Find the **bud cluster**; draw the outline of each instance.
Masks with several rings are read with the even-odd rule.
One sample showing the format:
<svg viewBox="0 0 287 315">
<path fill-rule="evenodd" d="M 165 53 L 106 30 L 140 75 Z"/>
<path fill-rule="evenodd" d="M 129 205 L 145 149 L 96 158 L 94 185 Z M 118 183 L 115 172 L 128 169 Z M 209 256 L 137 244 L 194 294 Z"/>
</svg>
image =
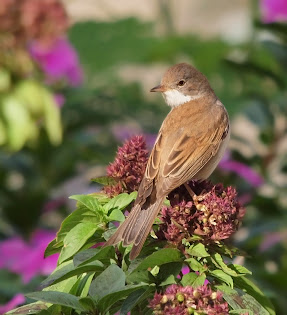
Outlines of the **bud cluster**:
<svg viewBox="0 0 287 315">
<path fill-rule="evenodd" d="M 169 315 L 174 314 L 178 315 L 199 314 L 217 315 L 219 314 L 224 315 L 229 314 L 228 304 L 223 300 L 222 293 L 218 291 L 217 292 L 213 291 L 209 285 L 205 285 L 195 288 L 188 286 L 183 287 L 179 285 L 173 284 L 166 289 L 164 293 L 156 293 L 153 299 L 149 303 L 149 307 L 153 309 L 153 314 L 160 315 Z"/>
</svg>

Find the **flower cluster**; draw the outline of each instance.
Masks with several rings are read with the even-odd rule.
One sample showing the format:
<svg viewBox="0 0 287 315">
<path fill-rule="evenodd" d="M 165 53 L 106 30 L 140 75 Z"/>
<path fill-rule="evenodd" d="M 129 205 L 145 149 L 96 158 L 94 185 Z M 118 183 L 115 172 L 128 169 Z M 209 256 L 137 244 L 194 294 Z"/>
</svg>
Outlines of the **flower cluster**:
<svg viewBox="0 0 287 315">
<path fill-rule="evenodd" d="M 231 187 L 225 189 L 221 183 L 214 186 L 208 181 L 202 182 L 190 182 L 189 185 L 195 194 L 192 199 L 185 186 L 179 187 L 169 194 L 171 206 L 167 207 L 163 207 L 161 217 L 162 222 L 158 234 L 159 238 L 164 238 L 171 242 L 180 245 L 183 238 L 195 234 L 201 236 L 206 242 L 223 240 L 230 237 L 238 228 L 246 210 L 238 202 L 236 196 L 236 190 Z"/>
<path fill-rule="evenodd" d="M 197 288 L 194 288 L 190 286 L 183 287 L 179 285 L 173 284 L 167 288 L 163 294 L 156 293 L 153 299 L 149 303 L 149 307 L 153 309 L 153 314 L 159 315 L 163 314 L 168 315 L 174 314 L 178 315 L 199 314 L 217 315 L 219 314 L 224 315 L 229 314 L 228 303 L 223 301 L 222 294 L 220 291 L 214 292 L 209 285 L 204 285 Z"/>
<path fill-rule="evenodd" d="M 110 164 L 107 168 L 107 175 L 114 180 L 115 180 L 116 184 L 104 187 L 104 191 L 109 195 L 113 196 L 119 194 L 123 192 L 132 192 L 138 190 L 139 186 L 144 174 L 148 158 L 148 152 L 146 148 L 146 144 L 143 136 L 135 136 L 126 141 L 123 146 L 118 148 L 117 154 L 114 162 Z"/>
<path fill-rule="evenodd" d="M 68 18 L 63 6 L 59 0 L 1 0 L 0 5 L 0 31 L 2 34 L 2 38 L 4 33 L 5 43 L 12 47 L 27 44 L 29 41 L 34 40 L 40 41 L 48 44 L 56 38 L 64 34 L 68 27 Z"/>
</svg>

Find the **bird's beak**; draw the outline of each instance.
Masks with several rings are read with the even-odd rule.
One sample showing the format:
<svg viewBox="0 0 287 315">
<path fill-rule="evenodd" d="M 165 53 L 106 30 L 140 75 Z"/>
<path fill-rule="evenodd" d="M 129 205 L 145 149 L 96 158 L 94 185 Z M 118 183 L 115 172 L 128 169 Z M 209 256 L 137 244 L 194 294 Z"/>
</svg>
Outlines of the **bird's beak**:
<svg viewBox="0 0 287 315">
<path fill-rule="evenodd" d="M 159 85 L 155 87 L 150 90 L 150 92 L 165 92 L 167 90 L 165 86 L 163 85 Z"/>
</svg>

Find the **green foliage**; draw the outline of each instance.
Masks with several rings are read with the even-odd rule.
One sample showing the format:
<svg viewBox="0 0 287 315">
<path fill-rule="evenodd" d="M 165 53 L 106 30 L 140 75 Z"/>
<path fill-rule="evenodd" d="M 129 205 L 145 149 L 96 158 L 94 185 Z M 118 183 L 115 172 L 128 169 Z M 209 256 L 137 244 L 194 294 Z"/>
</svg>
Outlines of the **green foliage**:
<svg viewBox="0 0 287 315">
<path fill-rule="evenodd" d="M 44 86 L 36 81 L 26 79 L 19 82 L 13 89 L 8 92 L 2 94 L 0 100 L 0 125 L 1 131 L 0 145 L 6 144 L 11 150 L 16 151 L 20 150 L 26 143 L 31 144 L 35 143 L 39 136 L 39 119 L 43 120 L 43 126 L 47 133 L 50 142 L 55 145 L 59 145 L 62 140 L 62 129 L 60 115 L 60 111 L 50 91 Z"/>
<path fill-rule="evenodd" d="M 111 213 L 126 210 L 135 198 L 136 193 L 129 194 L 123 193 L 111 199 L 107 198 L 103 199 L 97 194 L 72 196 L 77 202 L 77 208 L 63 223 L 57 236 L 56 241 L 60 255 L 57 269 L 41 284 L 45 289 L 39 292 L 29 293 L 26 297 L 53 305 L 45 309 L 45 314 L 53 314 L 53 306 L 67 315 L 72 310 L 78 314 L 87 314 L 91 312 L 95 314 L 105 314 L 118 311 L 122 314 L 138 309 L 144 309 L 147 304 L 147 299 L 151 298 L 155 292 L 163 289 L 172 284 L 180 284 L 196 288 L 203 285 L 207 279 L 211 286 L 223 292 L 225 298 L 231 309 L 238 313 L 246 309 L 252 314 L 275 314 L 272 304 L 263 294 L 258 287 L 244 276 L 252 273 L 246 267 L 231 263 L 226 263 L 228 256 L 219 254 L 219 250 L 226 246 L 223 242 L 212 248 L 198 240 L 190 243 L 183 239 L 184 253 L 176 248 L 160 248 L 161 242 L 149 237 L 140 256 L 134 261 L 128 260 L 129 247 L 125 248 L 119 247 L 116 252 L 112 246 L 85 249 L 92 237 L 95 243 L 104 240 L 103 236 L 113 217 Z M 189 266 L 190 270 L 185 275 L 181 275 L 182 266 Z M 26 307 L 25 312 L 31 309 L 38 314 L 32 303 L 31 308 Z M 145 248 L 150 248 L 150 252 L 145 255 Z M 53 246 L 49 246 L 47 250 L 48 255 Z M 18 310 L 16 310 L 10 314 L 17 314 Z M 69 226 L 69 231 L 65 229 Z"/>
</svg>

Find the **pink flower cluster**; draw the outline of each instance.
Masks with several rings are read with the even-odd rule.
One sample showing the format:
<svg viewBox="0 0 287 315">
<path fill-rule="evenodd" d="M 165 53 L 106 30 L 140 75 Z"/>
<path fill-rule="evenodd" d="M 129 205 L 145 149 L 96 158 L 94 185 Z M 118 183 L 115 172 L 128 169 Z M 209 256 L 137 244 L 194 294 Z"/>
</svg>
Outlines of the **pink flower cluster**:
<svg viewBox="0 0 287 315">
<path fill-rule="evenodd" d="M 285 22 L 287 21 L 287 1 L 285 0 L 261 0 L 260 2 L 262 17 L 264 23 Z"/>
<path fill-rule="evenodd" d="M 0 269 L 6 269 L 14 273 L 21 275 L 23 283 L 28 283 L 35 275 L 49 275 L 55 268 L 57 264 L 58 254 L 57 254 L 44 258 L 44 252 L 49 242 L 55 237 L 55 233 L 48 231 L 39 229 L 34 232 L 29 241 L 25 241 L 22 237 L 16 236 L 0 242 Z"/>
<path fill-rule="evenodd" d="M 111 178 L 115 180 L 116 184 L 104 187 L 104 191 L 109 195 L 113 196 L 125 192 L 132 192 L 138 190 L 139 186 L 144 174 L 148 158 L 148 151 L 146 148 L 146 144 L 143 136 L 135 136 L 130 139 L 126 141 L 122 147 L 119 147 L 116 156 L 115 161 L 107 167 L 107 175 Z"/>
<path fill-rule="evenodd" d="M 9 43 L 9 46 L 21 46 L 32 40 L 35 40 L 43 44 L 48 45 L 57 38 L 65 33 L 68 27 L 68 18 L 64 8 L 60 0 L 0 0 L 0 30 L 3 35 L 6 35 L 5 45 Z"/>
<path fill-rule="evenodd" d="M 218 291 L 214 292 L 209 285 L 204 285 L 197 288 L 194 288 L 190 286 L 183 287 L 179 285 L 173 284 L 166 289 L 164 293 L 155 293 L 154 297 L 149 303 L 149 307 L 153 309 L 153 314 L 158 315 L 179 315 L 198 314 L 219 315 L 217 314 L 225 315 L 229 314 L 228 304 L 223 300 L 222 293 Z"/>
<path fill-rule="evenodd" d="M 246 210 L 240 205 L 236 198 L 237 194 L 235 189 L 231 187 L 225 189 L 221 183 L 214 186 L 207 180 L 202 182 L 189 182 L 191 188 L 196 194 L 192 199 L 184 186 L 179 187 L 169 195 L 171 206 L 167 207 L 163 207 L 161 218 L 163 222 L 160 227 L 158 234 L 159 238 L 164 238 L 173 243 L 180 245 L 183 238 L 188 237 L 194 234 L 202 236 L 205 241 L 219 241 L 229 238 L 238 228 Z"/>
</svg>

